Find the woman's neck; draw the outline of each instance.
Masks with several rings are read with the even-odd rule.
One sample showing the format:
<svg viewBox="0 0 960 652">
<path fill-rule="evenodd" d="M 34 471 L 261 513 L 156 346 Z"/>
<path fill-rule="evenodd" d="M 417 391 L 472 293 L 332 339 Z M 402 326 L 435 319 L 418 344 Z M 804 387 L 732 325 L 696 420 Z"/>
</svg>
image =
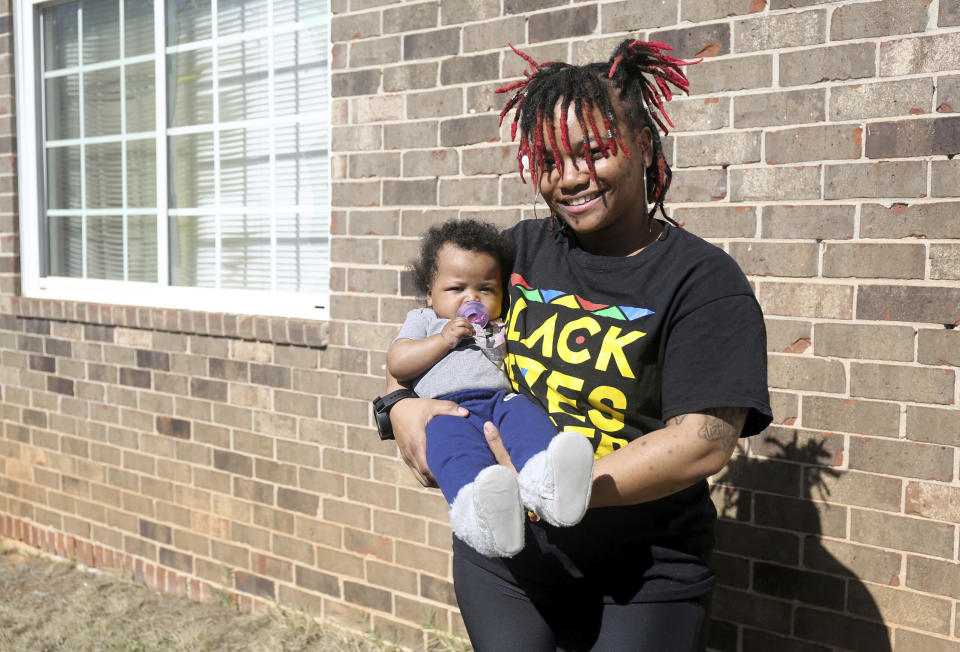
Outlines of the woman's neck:
<svg viewBox="0 0 960 652">
<path fill-rule="evenodd" d="M 645 226 L 631 228 L 627 233 L 600 233 L 574 234 L 583 250 L 595 255 L 625 257 L 637 255 L 659 239 L 665 227 L 662 222 L 649 217 L 649 222 Z"/>
</svg>

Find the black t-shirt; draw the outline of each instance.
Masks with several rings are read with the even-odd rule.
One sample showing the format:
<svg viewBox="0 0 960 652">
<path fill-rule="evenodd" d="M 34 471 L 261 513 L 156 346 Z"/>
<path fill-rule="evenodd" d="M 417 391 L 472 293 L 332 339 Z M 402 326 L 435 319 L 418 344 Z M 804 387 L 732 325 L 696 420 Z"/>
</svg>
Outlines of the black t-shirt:
<svg viewBox="0 0 960 652">
<path fill-rule="evenodd" d="M 719 407 L 749 408 L 743 436 L 757 434 L 771 422 L 766 375 L 765 332 L 761 310 L 742 271 L 725 252 L 686 231 L 666 225 L 660 239 L 633 257 L 612 257 L 589 254 L 543 220 L 522 221 L 508 231 L 518 252 L 509 284 L 510 310 L 506 320 L 508 351 L 505 367 L 515 389 L 540 404 L 559 428 L 578 430 L 591 439 L 600 457 L 664 425 L 673 416 Z M 587 583 L 614 602 L 684 599 L 701 595 L 713 585 L 709 561 L 716 515 L 705 480 L 690 488 L 654 502 L 634 506 L 591 509 L 578 527 L 558 529 L 539 523 L 529 530 L 523 553 L 506 562 L 506 568 L 523 583 L 543 587 L 572 581 Z"/>
</svg>

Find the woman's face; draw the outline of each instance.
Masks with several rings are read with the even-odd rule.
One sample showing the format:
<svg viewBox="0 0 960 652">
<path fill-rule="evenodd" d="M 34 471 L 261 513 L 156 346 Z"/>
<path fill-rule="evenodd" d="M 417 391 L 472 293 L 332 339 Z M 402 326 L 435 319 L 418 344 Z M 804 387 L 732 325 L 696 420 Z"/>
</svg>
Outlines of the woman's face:
<svg viewBox="0 0 960 652">
<path fill-rule="evenodd" d="M 638 131 L 632 127 L 620 102 L 613 100 L 621 137 L 630 150 L 629 158 L 620 146 L 616 155 L 605 155 L 591 133 L 584 134 L 576 117 L 572 103 L 565 115 L 561 115 L 560 101 L 555 108 L 553 124 L 558 151 L 552 151 L 546 123 L 544 136 L 546 165 L 539 178 L 541 193 L 553 212 L 576 233 L 581 243 L 587 250 L 608 255 L 629 255 L 649 240 L 647 205 L 642 173 L 652 160 L 652 134 L 646 125 Z M 562 144 L 561 121 L 566 123 L 572 156 L 565 151 Z M 585 156 L 592 156 L 597 181 L 591 178 Z M 593 108 L 594 124 L 604 125 L 603 117 L 598 109 Z M 558 157 L 562 163 L 562 173 L 557 161 Z M 588 140 L 584 149 L 584 137 Z"/>
<path fill-rule="evenodd" d="M 447 242 L 439 250 L 437 256 L 437 271 L 426 297 L 427 305 L 433 309 L 439 318 L 452 319 L 461 305 L 469 301 L 480 301 L 487 310 L 491 320 L 500 316 L 502 301 L 502 279 L 500 265 L 495 257 L 485 252 L 465 250 Z"/>
</svg>

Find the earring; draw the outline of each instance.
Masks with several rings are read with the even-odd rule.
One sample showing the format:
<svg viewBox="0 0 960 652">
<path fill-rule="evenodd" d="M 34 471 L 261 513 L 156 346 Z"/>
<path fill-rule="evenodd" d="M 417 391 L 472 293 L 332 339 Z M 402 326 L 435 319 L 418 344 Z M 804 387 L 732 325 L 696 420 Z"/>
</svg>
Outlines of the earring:
<svg viewBox="0 0 960 652">
<path fill-rule="evenodd" d="M 647 179 L 646 170 L 644 167 L 643 172 L 643 193 L 644 211 L 648 213 L 648 233 L 652 233 L 652 227 L 653 219 L 649 217 L 648 205 L 647 184 Z"/>
</svg>

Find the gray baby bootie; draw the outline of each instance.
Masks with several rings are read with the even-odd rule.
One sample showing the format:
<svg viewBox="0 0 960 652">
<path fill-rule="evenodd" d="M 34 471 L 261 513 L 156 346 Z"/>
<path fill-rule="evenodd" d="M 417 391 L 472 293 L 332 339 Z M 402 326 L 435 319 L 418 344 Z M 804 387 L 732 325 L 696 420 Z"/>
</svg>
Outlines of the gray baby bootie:
<svg viewBox="0 0 960 652">
<path fill-rule="evenodd" d="M 472 483 L 465 485 L 458 493 L 450 508 L 451 528 L 458 537 L 483 555 L 490 557 L 513 557 L 524 547 L 524 514 L 516 474 L 505 466 L 493 465 L 482 470 Z"/>
<path fill-rule="evenodd" d="M 565 527 L 579 523 L 586 511 L 591 494 L 594 459 L 593 447 L 585 436 L 575 431 L 563 431 L 556 435 L 547 448 L 529 459 L 519 474 L 518 481 L 523 504 L 551 525 Z"/>
</svg>

